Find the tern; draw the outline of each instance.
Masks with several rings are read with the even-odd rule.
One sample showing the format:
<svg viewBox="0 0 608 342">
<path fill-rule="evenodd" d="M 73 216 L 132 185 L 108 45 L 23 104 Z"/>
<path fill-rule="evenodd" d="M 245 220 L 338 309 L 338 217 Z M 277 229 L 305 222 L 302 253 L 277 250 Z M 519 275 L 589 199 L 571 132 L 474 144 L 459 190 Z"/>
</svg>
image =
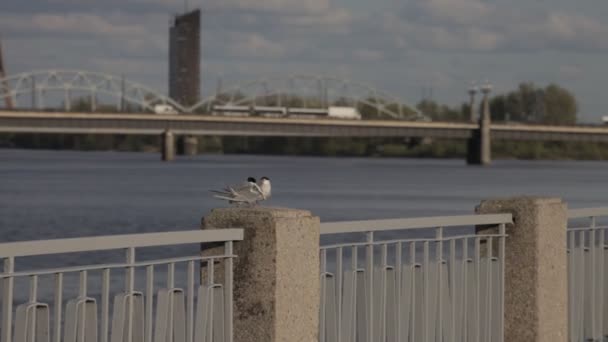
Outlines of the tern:
<svg viewBox="0 0 608 342">
<path fill-rule="evenodd" d="M 268 199 L 271 195 L 271 185 L 268 177 L 262 177 L 257 184 L 255 178 L 249 177 L 246 182 L 240 184 L 229 186 L 221 190 L 212 190 L 215 198 L 225 200 L 232 204 L 240 205 L 241 204 L 247 204 L 251 206 L 258 204 L 261 201 Z"/>
</svg>

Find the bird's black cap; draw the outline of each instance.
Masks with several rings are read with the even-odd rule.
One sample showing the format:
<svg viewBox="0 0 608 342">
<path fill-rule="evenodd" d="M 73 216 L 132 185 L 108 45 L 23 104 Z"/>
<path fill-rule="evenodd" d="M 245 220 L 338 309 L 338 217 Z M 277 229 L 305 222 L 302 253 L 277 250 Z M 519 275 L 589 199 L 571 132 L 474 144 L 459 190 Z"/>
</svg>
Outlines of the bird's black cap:
<svg viewBox="0 0 608 342">
<path fill-rule="evenodd" d="M 261 180 L 269 180 L 269 178 L 267 177 L 262 177 Z"/>
<path fill-rule="evenodd" d="M 257 180 L 253 177 L 248 177 L 247 180 L 248 182 L 252 182 L 255 183 L 256 181 Z"/>
</svg>

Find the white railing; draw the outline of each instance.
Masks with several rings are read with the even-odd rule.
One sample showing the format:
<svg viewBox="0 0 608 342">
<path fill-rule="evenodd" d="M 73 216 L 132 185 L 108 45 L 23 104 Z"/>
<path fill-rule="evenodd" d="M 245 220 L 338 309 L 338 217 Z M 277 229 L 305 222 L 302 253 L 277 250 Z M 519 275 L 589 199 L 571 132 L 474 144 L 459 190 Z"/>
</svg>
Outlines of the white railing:
<svg viewBox="0 0 608 342">
<path fill-rule="evenodd" d="M 593 341 L 604 341 L 608 336 L 608 283 L 606 267 L 608 267 L 608 256 L 606 240 L 606 231 L 608 227 L 608 207 L 600 208 L 572 209 L 568 212 L 569 223 L 567 232 L 568 266 L 569 324 L 569 338 L 570 342 Z"/>
<path fill-rule="evenodd" d="M 320 342 L 379 341 L 461 341 L 472 342 L 503 341 L 504 323 L 504 267 L 506 224 L 513 222 L 510 214 L 497 214 L 347 222 L 321 223 L 322 240 L 331 240 L 331 234 L 351 234 L 334 239 L 342 241 L 349 238 L 352 242 L 334 244 L 323 242 L 320 248 L 321 275 Z M 472 227 L 483 229 L 476 233 Z"/>
<path fill-rule="evenodd" d="M 4 243 L 0 244 L 0 257 L 3 261 L 3 270 L 0 275 L 2 307 L 1 342 L 165 342 L 181 342 L 232 341 L 233 241 L 243 240 L 243 231 L 239 229 L 224 229 L 126 235 Z M 178 256 L 155 259 L 136 258 L 136 252 L 141 250 L 143 255 L 157 255 L 145 250 L 153 247 L 166 249 L 179 244 Z M 74 266 L 84 253 L 109 253 L 116 250 L 125 252 L 119 261 L 112 261 L 111 255 L 88 257 L 96 263 Z M 200 243 L 218 243 L 224 246 L 223 253 L 202 257 L 199 250 Z M 223 261 L 224 274 L 214 278 L 214 263 Z M 191 255 L 184 255 L 181 245 L 196 244 Z M 67 265 L 57 265 L 64 253 L 69 253 Z M 155 277 L 155 271 L 165 275 L 165 281 Z M 48 281 L 50 286 L 39 286 L 40 281 Z M 77 294 L 64 297 L 71 290 Z M 29 258 L 43 255 L 33 262 Z M 198 261 L 201 267 L 195 267 Z"/>
</svg>

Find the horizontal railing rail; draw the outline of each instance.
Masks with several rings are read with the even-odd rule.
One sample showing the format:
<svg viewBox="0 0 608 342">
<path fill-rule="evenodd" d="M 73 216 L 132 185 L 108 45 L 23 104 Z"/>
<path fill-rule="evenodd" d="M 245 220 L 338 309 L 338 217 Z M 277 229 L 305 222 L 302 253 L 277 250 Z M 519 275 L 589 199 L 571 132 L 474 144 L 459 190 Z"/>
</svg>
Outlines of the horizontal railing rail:
<svg viewBox="0 0 608 342">
<path fill-rule="evenodd" d="M 243 240 L 243 229 L 219 229 L 121 235 L 0 243 L 0 252 L 3 268 L 0 274 L 2 311 L 0 331 L 1 342 L 20 342 L 39 341 L 66 342 L 101 341 L 157 342 L 161 341 L 190 342 L 232 341 L 233 291 L 233 242 Z M 180 248 L 173 251 L 183 255 L 142 260 L 136 258 L 137 250 L 149 247 L 164 248 L 178 245 L 196 245 L 196 249 Z M 223 245 L 223 250 L 214 250 L 215 254 L 202 256 L 199 251 L 201 242 Z M 41 256 L 53 256 L 68 253 L 67 266 L 55 265 L 61 258 L 50 257 L 42 261 Z M 117 250 L 124 251 L 122 261 L 106 260 L 112 255 L 100 255 Z M 16 270 L 22 263 L 28 266 L 26 270 Z M 93 257 L 80 257 L 91 252 L 98 253 Z M 85 265 L 72 266 L 75 261 L 82 261 Z M 219 266 L 222 273 L 214 271 Z"/>
<path fill-rule="evenodd" d="M 568 211 L 568 218 L 571 219 L 582 218 L 599 217 L 604 216 L 608 217 L 608 207 L 598 207 L 596 208 L 592 208 L 570 209 Z"/>
<path fill-rule="evenodd" d="M 491 214 L 322 223 L 320 231 L 326 238 L 334 234 L 365 233 L 363 241 L 333 243 L 329 241 L 320 245 L 321 278 L 320 342 L 381 341 L 477 341 L 503 341 L 504 321 L 504 265 L 506 225 L 512 223 L 512 214 Z M 454 229 L 451 235 L 446 235 L 448 228 L 481 228 L 476 233 Z M 432 236 L 420 237 L 421 229 L 433 232 Z M 394 236 L 405 233 L 406 237 Z"/>
<path fill-rule="evenodd" d="M 5 243 L 0 243 L 0 258 L 11 257 L 80 252 L 85 252 L 116 249 L 148 247 L 208 242 L 236 241 L 243 239 L 243 231 L 240 229 L 222 229 L 220 230 L 199 230 L 136 234 L 126 234 L 91 237 L 60 239 L 25 241 L 21 241 Z"/>
<path fill-rule="evenodd" d="M 608 246 L 606 242 L 608 226 L 608 207 L 568 209 L 567 247 L 568 259 L 569 336 L 569 341 L 573 342 L 588 341 L 603 341 L 608 334 L 608 324 L 606 310 L 608 306 L 608 295 L 605 288 L 608 274 L 605 269 L 608 264 Z"/>
<path fill-rule="evenodd" d="M 491 214 L 487 215 L 470 215 L 452 216 L 434 217 L 414 218 L 394 219 L 374 220 L 335 222 L 322 223 L 320 232 L 323 234 L 333 234 L 362 232 L 383 231 L 413 229 L 427 229 L 431 227 L 444 227 L 442 228 L 469 226 L 474 225 L 489 225 L 505 223 L 512 223 L 512 218 L 511 214 Z"/>
</svg>

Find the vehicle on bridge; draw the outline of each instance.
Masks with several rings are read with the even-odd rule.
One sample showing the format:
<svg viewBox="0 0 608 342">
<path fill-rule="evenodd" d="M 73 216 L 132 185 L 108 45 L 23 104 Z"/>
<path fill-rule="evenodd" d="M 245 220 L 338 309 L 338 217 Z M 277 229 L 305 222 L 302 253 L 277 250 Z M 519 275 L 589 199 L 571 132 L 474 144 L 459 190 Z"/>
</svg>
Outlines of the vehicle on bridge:
<svg viewBox="0 0 608 342">
<path fill-rule="evenodd" d="M 160 104 L 154 106 L 154 113 L 157 114 L 168 114 L 173 115 L 178 114 L 178 112 L 173 106 L 169 105 Z"/>
<path fill-rule="evenodd" d="M 608 125 L 608 116 L 603 116 L 602 118 L 602 122 L 607 125 Z"/>
<path fill-rule="evenodd" d="M 213 115 L 237 116 L 247 116 L 278 117 L 314 118 L 329 118 L 355 120 L 361 120 L 362 117 L 357 108 L 351 107 L 345 107 L 331 106 L 328 108 L 307 108 L 291 107 L 269 106 L 248 106 L 226 105 L 214 105 L 212 111 Z"/>
<path fill-rule="evenodd" d="M 353 107 L 346 107 L 330 106 L 328 110 L 328 115 L 330 118 L 345 119 L 361 120 L 362 117 L 357 108 Z"/>
</svg>

